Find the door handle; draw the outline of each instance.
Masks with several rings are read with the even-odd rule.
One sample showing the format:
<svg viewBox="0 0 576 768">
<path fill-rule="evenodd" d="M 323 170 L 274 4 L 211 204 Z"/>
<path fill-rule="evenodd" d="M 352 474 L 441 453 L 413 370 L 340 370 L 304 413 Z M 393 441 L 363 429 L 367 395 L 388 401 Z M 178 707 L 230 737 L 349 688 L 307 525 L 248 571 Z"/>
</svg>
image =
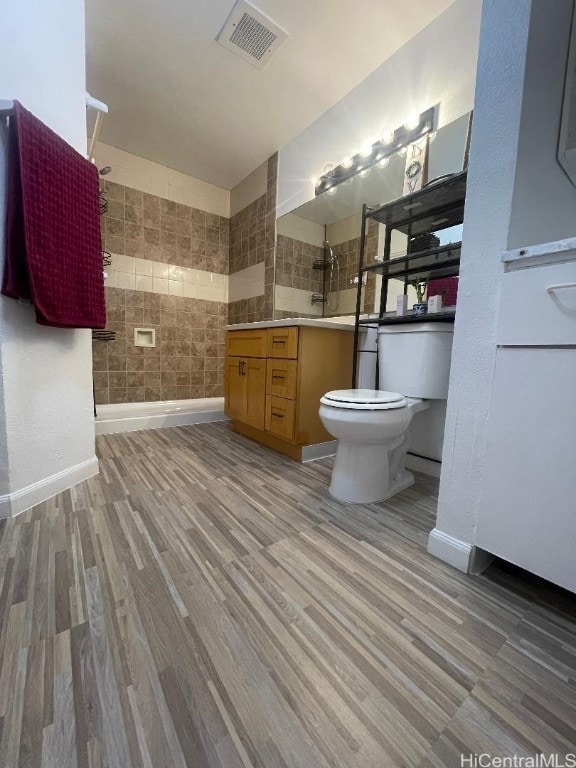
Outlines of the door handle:
<svg viewBox="0 0 576 768">
<path fill-rule="evenodd" d="M 245 361 L 241 360 L 239 360 L 238 367 L 238 374 L 241 376 L 245 375 L 245 365 L 246 365 Z"/>
<path fill-rule="evenodd" d="M 545 289 L 549 293 L 551 293 L 558 290 L 572 288 L 576 288 L 576 282 L 567 282 L 569 283 L 558 284 L 549 286 Z"/>
<path fill-rule="evenodd" d="M 245 361 L 241 361 L 241 367 L 242 365 L 241 371 L 241 375 L 246 375 L 246 363 Z"/>
</svg>

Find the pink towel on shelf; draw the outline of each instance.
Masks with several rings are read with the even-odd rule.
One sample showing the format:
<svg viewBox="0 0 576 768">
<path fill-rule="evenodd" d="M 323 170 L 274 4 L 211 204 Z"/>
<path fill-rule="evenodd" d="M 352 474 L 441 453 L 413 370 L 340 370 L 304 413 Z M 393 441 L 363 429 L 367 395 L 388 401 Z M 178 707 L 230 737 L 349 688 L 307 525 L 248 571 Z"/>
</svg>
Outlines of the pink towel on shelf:
<svg viewBox="0 0 576 768">
<path fill-rule="evenodd" d="M 427 292 L 427 298 L 430 298 L 435 295 L 439 295 L 442 296 L 442 304 L 445 306 L 455 306 L 457 301 L 457 297 L 459 280 L 457 276 L 453 277 L 429 279 L 428 283 Z"/>
<path fill-rule="evenodd" d="M 106 323 L 99 211 L 99 185 L 97 168 L 16 101 L 15 114 L 10 117 L 9 131 L 8 192 L 6 239 L 6 256 L 1 294 L 16 299 L 29 299 L 35 307 L 37 322 L 42 325 L 77 328 L 104 328 Z"/>
</svg>

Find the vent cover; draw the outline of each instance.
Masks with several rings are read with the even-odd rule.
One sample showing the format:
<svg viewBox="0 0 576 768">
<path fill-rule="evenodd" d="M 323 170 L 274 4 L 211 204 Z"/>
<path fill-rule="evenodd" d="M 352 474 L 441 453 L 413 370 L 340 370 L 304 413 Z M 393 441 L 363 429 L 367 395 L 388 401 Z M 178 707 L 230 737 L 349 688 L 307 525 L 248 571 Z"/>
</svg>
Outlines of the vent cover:
<svg viewBox="0 0 576 768">
<path fill-rule="evenodd" d="M 256 67 L 261 69 L 265 66 L 281 44 L 287 38 L 287 33 L 263 13 L 244 0 L 239 0 L 217 38 L 219 43 Z"/>
</svg>

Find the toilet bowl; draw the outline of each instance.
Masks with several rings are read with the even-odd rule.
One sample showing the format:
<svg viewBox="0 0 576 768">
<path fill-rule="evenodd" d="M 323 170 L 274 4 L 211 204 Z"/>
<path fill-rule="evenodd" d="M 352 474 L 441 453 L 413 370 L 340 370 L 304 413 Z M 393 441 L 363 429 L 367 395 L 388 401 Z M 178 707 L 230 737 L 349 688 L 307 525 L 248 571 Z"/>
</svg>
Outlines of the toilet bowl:
<svg viewBox="0 0 576 768">
<path fill-rule="evenodd" d="M 379 390 L 363 388 L 328 392 L 321 398 L 319 416 L 326 430 L 339 441 L 330 486 L 330 494 L 339 500 L 355 503 L 372 503 L 387 499 L 413 484 L 414 476 L 405 469 L 405 458 L 410 445 L 411 432 L 410 427 L 415 414 L 430 407 L 430 400 L 447 398 L 452 339 L 452 326 L 444 323 L 419 323 L 403 326 L 385 326 L 378 331 L 378 367 L 380 384 L 387 388 Z"/>
</svg>

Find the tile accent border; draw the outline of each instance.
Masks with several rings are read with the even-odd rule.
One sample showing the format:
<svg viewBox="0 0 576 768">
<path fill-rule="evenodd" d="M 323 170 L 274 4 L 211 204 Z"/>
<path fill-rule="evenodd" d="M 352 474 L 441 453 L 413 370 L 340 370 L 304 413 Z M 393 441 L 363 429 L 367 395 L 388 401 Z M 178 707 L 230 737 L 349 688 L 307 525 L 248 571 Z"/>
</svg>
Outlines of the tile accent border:
<svg viewBox="0 0 576 768">
<path fill-rule="evenodd" d="M 228 275 L 174 265 L 118 254 L 112 254 L 112 265 L 106 269 L 107 277 L 104 284 L 108 288 L 117 288 L 190 298 L 228 303 Z"/>
</svg>

